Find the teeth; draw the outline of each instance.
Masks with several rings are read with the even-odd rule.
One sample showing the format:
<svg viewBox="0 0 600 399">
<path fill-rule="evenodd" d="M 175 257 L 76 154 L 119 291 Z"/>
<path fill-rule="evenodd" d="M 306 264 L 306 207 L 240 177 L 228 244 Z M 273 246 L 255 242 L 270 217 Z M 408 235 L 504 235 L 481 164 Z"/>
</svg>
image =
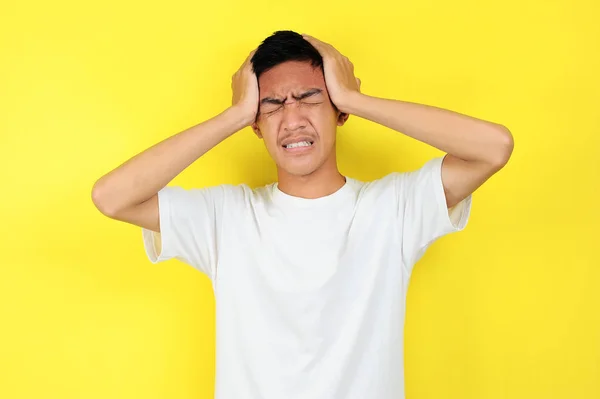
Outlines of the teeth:
<svg viewBox="0 0 600 399">
<path fill-rule="evenodd" d="M 303 142 L 292 143 L 285 146 L 286 148 L 290 148 L 303 147 L 309 146 L 312 144 L 308 141 L 301 141 Z"/>
</svg>

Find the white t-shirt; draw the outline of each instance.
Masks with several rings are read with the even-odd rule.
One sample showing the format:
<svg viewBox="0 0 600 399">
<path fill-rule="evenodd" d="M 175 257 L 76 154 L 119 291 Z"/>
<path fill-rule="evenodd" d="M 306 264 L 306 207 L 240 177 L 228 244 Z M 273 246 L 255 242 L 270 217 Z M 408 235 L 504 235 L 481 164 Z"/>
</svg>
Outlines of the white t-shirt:
<svg viewBox="0 0 600 399">
<path fill-rule="evenodd" d="M 413 266 L 436 239 L 466 226 L 471 206 L 471 195 L 448 212 L 441 179 L 442 156 L 429 161 L 418 170 L 391 174 L 371 182 L 362 182 L 347 176 L 345 185 L 333 194 L 316 199 L 294 197 L 280 191 L 276 182 L 253 190 L 245 185 L 225 185 L 196 189 L 167 186 L 159 192 L 161 234 L 143 229 L 144 246 L 151 263 L 177 258 L 207 275 L 212 280 L 216 305 L 216 399 L 404 399 L 403 337 L 406 293 Z"/>
</svg>

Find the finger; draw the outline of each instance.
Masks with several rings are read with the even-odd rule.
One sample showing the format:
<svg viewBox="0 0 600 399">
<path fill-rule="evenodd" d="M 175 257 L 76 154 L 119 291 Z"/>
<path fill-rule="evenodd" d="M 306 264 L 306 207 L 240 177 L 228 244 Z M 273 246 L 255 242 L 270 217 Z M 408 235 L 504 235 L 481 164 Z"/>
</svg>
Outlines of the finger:
<svg viewBox="0 0 600 399">
<path fill-rule="evenodd" d="M 317 49 L 319 53 L 323 56 L 327 55 L 333 57 L 341 57 L 349 62 L 349 59 L 342 54 L 332 45 L 328 43 L 315 38 L 309 35 L 304 35 L 303 33 L 303 37 Z"/>
<path fill-rule="evenodd" d="M 256 52 L 256 49 L 255 49 L 251 51 L 247 57 L 245 61 L 246 64 L 250 62 L 251 60 L 251 59 Z"/>
<path fill-rule="evenodd" d="M 328 46 L 328 43 L 327 43 L 308 34 L 302 34 L 303 38 L 304 38 L 310 41 L 315 42 L 320 45 L 324 46 Z"/>
<path fill-rule="evenodd" d="M 321 54 L 326 50 L 325 45 L 325 43 L 309 35 L 303 33 L 302 37 L 315 47 Z"/>
<path fill-rule="evenodd" d="M 251 62 L 251 58 L 252 58 L 256 51 L 256 49 L 255 49 L 251 51 L 242 64 L 240 68 L 241 69 L 245 68 L 243 67 L 248 67 Z"/>
</svg>

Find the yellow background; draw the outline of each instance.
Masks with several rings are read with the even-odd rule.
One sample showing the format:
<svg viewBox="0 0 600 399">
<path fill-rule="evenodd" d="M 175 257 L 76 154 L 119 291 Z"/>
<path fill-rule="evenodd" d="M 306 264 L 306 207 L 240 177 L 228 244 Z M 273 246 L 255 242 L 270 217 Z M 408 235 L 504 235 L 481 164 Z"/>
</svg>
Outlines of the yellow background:
<svg viewBox="0 0 600 399">
<path fill-rule="evenodd" d="M 278 28 L 308 33 L 331 43 L 352 60 L 367 94 L 435 105 L 507 125 L 515 137 L 515 152 L 507 167 L 475 193 L 470 225 L 464 232 L 440 239 L 415 268 L 409 291 L 406 325 L 406 390 L 408 399 L 600 398 L 600 258 L 598 254 L 600 183 L 600 56 L 600 7 L 596 1 L 388 1 L 384 2 L 312 1 L 172 1 L 161 3 L 108 1 L 95 3 L 64 1 L 25 1 L 3 4 L 0 13 L 0 193 L 0 323 L 0 398 L 178 399 L 212 397 L 214 372 L 214 299 L 208 278 L 176 260 L 153 266 L 144 255 L 140 229 L 102 216 L 91 203 L 91 186 L 101 175 L 160 140 L 219 113 L 231 103 L 230 78 L 251 49 Z M 365 180 L 378 178 L 391 171 L 414 169 L 441 152 L 380 126 L 353 116 L 339 132 L 339 163 L 342 173 Z M 187 187 L 246 182 L 253 186 L 273 181 L 276 170 L 261 142 L 246 128 L 214 149 L 170 183 Z"/>
</svg>

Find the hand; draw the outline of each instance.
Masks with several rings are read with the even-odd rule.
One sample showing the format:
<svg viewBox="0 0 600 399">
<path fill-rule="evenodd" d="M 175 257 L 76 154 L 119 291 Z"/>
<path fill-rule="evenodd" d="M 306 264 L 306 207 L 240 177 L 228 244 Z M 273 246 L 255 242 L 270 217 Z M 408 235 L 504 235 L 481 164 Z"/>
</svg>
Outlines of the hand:
<svg viewBox="0 0 600 399">
<path fill-rule="evenodd" d="M 321 41 L 309 35 L 303 34 L 303 38 L 316 48 L 322 57 L 324 65 L 324 75 L 327 89 L 331 100 L 342 113 L 349 113 L 347 104 L 355 94 L 360 93 L 360 79 L 356 78 L 354 74 L 354 66 L 350 60 L 331 45 Z"/>
<path fill-rule="evenodd" d="M 239 110 L 246 126 L 248 126 L 255 122 L 258 111 L 259 93 L 258 82 L 255 74 L 252 69 L 251 58 L 257 50 L 255 48 L 248 56 L 244 62 L 232 77 L 232 106 Z"/>
</svg>

